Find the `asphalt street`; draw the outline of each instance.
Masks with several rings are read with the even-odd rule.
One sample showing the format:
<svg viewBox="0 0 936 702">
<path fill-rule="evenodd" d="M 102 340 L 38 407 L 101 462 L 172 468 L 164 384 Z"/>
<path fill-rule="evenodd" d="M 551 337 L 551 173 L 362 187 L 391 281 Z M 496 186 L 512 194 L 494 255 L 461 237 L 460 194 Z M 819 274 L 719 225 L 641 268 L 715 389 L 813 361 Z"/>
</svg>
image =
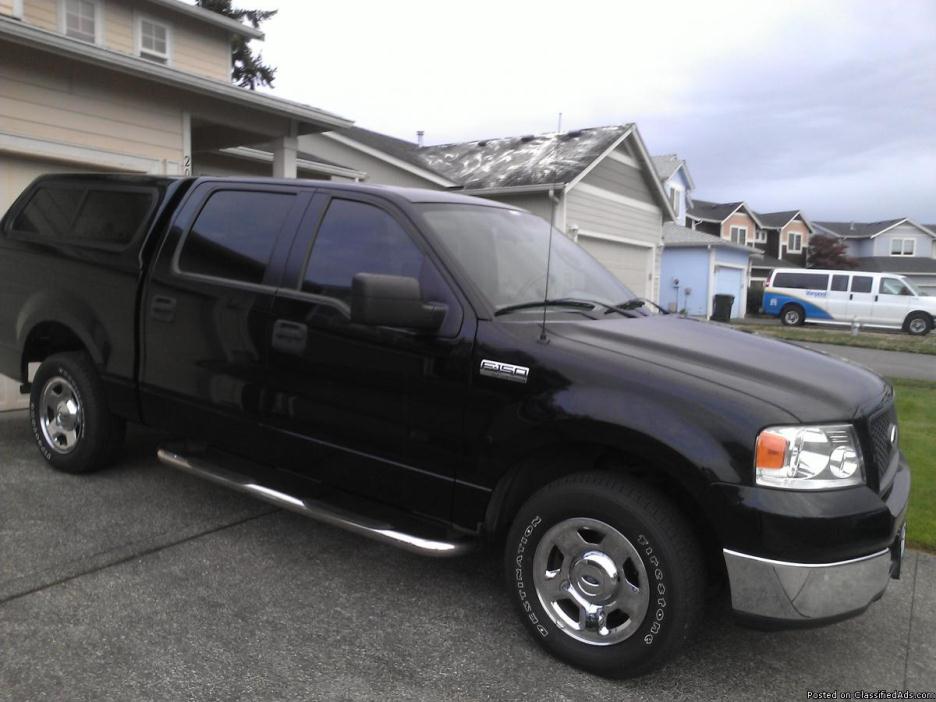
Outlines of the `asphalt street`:
<svg viewBox="0 0 936 702">
<path fill-rule="evenodd" d="M 293 515 L 161 466 L 153 458 L 157 437 L 141 431 L 131 431 L 126 458 L 108 471 L 82 477 L 59 474 L 47 467 L 32 444 L 27 417 L 21 412 L 0 415 L 0 700 L 89 700 L 532 699 L 807 699 L 807 691 L 904 689 L 936 691 L 936 557 L 908 551 L 904 579 L 892 583 L 882 600 L 861 617 L 826 628 L 794 632 L 766 633 L 739 628 L 718 605 L 710 608 L 701 635 L 685 653 L 658 672 L 636 680 L 613 683 L 570 668 L 543 654 L 526 634 L 507 601 L 497 554 L 489 550 L 450 562 L 420 558 Z"/>
<path fill-rule="evenodd" d="M 868 368 L 887 378 L 900 378 L 931 381 L 936 381 L 936 356 L 927 354 L 902 352 L 808 342 L 797 341 L 793 343 L 848 360 Z"/>
</svg>

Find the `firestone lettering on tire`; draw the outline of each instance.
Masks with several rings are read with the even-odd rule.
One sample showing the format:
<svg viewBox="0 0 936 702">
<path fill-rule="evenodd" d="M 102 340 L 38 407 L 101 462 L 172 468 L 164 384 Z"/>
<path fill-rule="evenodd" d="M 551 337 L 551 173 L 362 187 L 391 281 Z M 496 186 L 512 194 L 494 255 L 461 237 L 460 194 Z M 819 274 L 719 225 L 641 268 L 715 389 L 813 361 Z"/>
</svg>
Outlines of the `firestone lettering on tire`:
<svg viewBox="0 0 936 702">
<path fill-rule="evenodd" d="M 660 561 L 646 536 L 640 533 L 637 538 L 637 543 L 642 549 L 646 557 L 645 562 L 653 567 L 653 576 L 656 581 L 656 609 L 653 615 L 653 620 L 649 632 L 644 636 L 643 640 L 646 645 L 651 645 L 662 630 L 662 623 L 665 617 L 667 602 L 665 597 L 666 589 L 664 582 L 664 572 L 660 565 Z"/>
<path fill-rule="evenodd" d="M 536 516 L 531 521 L 520 538 L 515 559 L 515 575 L 518 595 L 524 611 L 539 633 L 544 638 L 548 636 L 549 632 L 540 622 L 530 602 L 523 577 L 523 563 L 526 552 L 526 548 L 530 537 L 537 526 L 542 523 L 541 517 Z"/>
</svg>

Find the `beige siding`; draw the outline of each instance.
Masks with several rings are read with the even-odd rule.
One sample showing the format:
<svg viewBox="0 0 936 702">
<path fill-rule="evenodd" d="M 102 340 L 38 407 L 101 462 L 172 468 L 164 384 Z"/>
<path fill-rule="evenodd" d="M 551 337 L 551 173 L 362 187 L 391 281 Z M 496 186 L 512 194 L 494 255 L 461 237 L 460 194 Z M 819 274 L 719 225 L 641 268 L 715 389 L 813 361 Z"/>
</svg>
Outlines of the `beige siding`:
<svg viewBox="0 0 936 702">
<path fill-rule="evenodd" d="M 621 202 L 587 193 L 574 188 L 567 194 L 567 226 L 577 225 L 579 229 L 615 236 L 635 239 L 656 245 L 662 241 L 662 220 L 660 214 L 631 206 Z"/>
<path fill-rule="evenodd" d="M 50 31 L 59 31 L 58 12 L 59 0 L 24 0 L 24 6 L 23 21 Z"/>
<path fill-rule="evenodd" d="M 223 81 L 230 80 L 231 57 L 229 36 L 225 30 L 155 6 L 129 0 L 102 0 L 103 13 L 101 37 L 102 44 L 108 49 L 133 55 L 137 54 L 136 38 L 138 18 L 140 13 L 170 25 L 171 38 L 170 65 L 176 69 Z M 59 0 L 24 0 L 24 22 L 51 31 L 58 32 L 60 28 L 59 11 Z M 0 0 L 0 13 L 4 4 L 11 5 L 12 0 Z"/>
<path fill-rule="evenodd" d="M 641 170 L 624 163 L 606 157 L 584 177 L 582 182 L 629 197 L 642 202 L 655 205 L 655 199 L 648 186 Z"/>
<path fill-rule="evenodd" d="M 241 158 L 237 158 L 222 154 L 213 153 L 195 154 L 193 165 L 193 175 L 224 176 L 252 176 L 269 177 L 272 173 L 272 163 Z M 299 166 L 297 178 L 320 180 L 332 180 L 329 177 L 320 173 L 306 170 Z M 344 181 L 348 179 L 340 179 Z"/>
<path fill-rule="evenodd" d="M 366 173 L 365 181 L 371 183 L 396 186 L 435 189 L 445 189 L 439 185 L 399 167 L 393 165 L 322 135 L 313 134 L 299 136 L 299 150 L 337 164 Z"/>
<path fill-rule="evenodd" d="M 0 0 L 0 14 L 7 15 L 12 15 L 13 9 L 13 0 Z"/>
<path fill-rule="evenodd" d="M 480 196 L 499 202 L 527 210 L 547 221 L 551 221 L 553 214 L 553 209 L 550 200 L 545 192 L 514 195 L 502 195 Z M 555 220 L 557 228 L 561 228 L 559 219 L 560 217 L 560 212 L 558 208 L 555 214 Z"/>
<path fill-rule="evenodd" d="M 0 45 L 0 121 L 3 133 L 152 159 L 180 160 L 182 149 L 182 123 L 180 110 L 160 101 L 158 91 L 148 91 L 130 78 L 102 72 L 86 66 L 68 65 L 48 54 Z"/>
</svg>

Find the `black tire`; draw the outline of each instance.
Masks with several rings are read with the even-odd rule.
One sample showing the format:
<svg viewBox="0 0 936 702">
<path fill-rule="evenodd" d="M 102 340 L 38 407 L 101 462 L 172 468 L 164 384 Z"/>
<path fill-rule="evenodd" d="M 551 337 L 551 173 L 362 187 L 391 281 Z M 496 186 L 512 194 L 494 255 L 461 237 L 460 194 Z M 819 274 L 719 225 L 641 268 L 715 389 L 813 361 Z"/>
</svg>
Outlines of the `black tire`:
<svg viewBox="0 0 936 702">
<path fill-rule="evenodd" d="M 599 675 L 617 679 L 639 676 L 659 666 L 680 649 L 698 625 L 703 609 L 706 574 L 701 549 L 687 520 L 667 498 L 654 489 L 634 479 L 612 473 L 580 473 L 555 481 L 537 492 L 522 506 L 508 534 L 504 557 L 509 591 L 526 628 L 549 653 L 572 665 Z M 556 621 L 557 605 L 553 605 L 551 615 L 544 606 L 534 579 L 534 560 L 547 551 L 551 560 L 555 555 L 548 534 L 559 533 L 568 524 L 576 525 L 580 517 L 610 528 L 628 541 L 642 564 L 645 576 L 627 575 L 627 580 L 647 589 L 649 600 L 641 620 L 624 621 L 626 639 L 603 645 L 576 639 L 583 633 L 569 626 L 560 627 Z M 571 575 L 563 584 L 569 587 L 573 580 L 584 584 L 589 575 L 580 572 L 580 576 Z M 558 568 L 560 578 L 566 572 L 565 555 L 560 568 L 547 559 L 547 568 Z M 571 573 L 595 550 L 572 560 Z M 637 564 L 618 564 L 621 573 Z M 587 549 L 600 549 L 605 541 L 601 541 Z M 608 615 L 606 626 L 610 627 L 612 615 Z M 562 602 L 566 609 L 573 600 Z"/>
<path fill-rule="evenodd" d="M 781 323 L 786 326 L 801 326 L 805 321 L 805 313 L 803 308 L 799 305 L 790 303 L 784 306 L 780 314 Z"/>
<path fill-rule="evenodd" d="M 910 334 L 916 336 L 924 336 L 930 333 L 933 328 L 933 318 L 925 312 L 914 312 L 907 316 L 904 326 L 905 330 Z"/>
<path fill-rule="evenodd" d="M 59 471 L 76 474 L 90 472 L 104 467 L 114 460 L 119 452 L 125 435 L 125 422 L 110 413 L 102 383 L 89 357 L 84 352 L 71 352 L 52 355 L 42 363 L 34 376 L 30 398 L 30 415 L 33 434 L 40 451 L 48 463 Z M 77 410 L 73 415 L 69 414 L 69 429 L 75 438 L 70 448 L 61 425 L 55 425 L 56 414 L 48 404 L 66 396 L 73 399 Z"/>
</svg>

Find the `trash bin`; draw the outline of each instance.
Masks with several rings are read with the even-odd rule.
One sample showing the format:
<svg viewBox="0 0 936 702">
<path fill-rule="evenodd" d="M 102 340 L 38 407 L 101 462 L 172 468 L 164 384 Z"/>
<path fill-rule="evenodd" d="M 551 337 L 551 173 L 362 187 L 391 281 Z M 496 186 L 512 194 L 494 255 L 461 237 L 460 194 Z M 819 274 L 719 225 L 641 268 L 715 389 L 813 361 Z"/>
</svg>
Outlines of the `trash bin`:
<svg viewBox="0 0 936 702">
<path fill-rule="evenodd" d="M 735 299 L 733 295 L 723 294 L 716 294 L 714 297 L 713 312 L 711 316 L 711 320 L 722 322 L 730 322 L 732 306 Z"/>
</svg>

